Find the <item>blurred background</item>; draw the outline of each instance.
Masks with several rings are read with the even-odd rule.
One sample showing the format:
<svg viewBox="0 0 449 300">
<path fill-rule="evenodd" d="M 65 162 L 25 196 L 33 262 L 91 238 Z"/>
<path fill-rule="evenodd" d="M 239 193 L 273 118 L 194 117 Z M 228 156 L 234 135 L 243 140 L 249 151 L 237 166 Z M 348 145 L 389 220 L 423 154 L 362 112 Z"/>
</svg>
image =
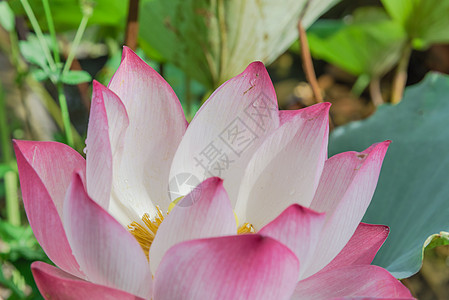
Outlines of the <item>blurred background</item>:
<svg viewBox="0 0 449 300">
<path fill-rule="evenodd" d="M 40 247 L 28 225 L 21 198 L 16 164 L 11 139 L 50 140 L 67 143 L 81 153 L 84 147 L 89 112 L 92 80 L 107 84 L 120 63 L 122 46 L 126 44 L 163 76 L 173 88 L 181 101 L 188 120 L 192 118 L 202 103 L 223 82 L 243 71 L 251 61 L 260 60 L 265 63 L 273 81 L 281 109 L 299 109 L 323 101 L 332 102 L 330 124 L 336 146 L 330 149 L 330 155 L 347 149 L 338 145 L 342 135 L 352 139 L 356 151 L 371 137 L 381 142 L 378 132 L 385 132 L 385 139 L 392 137 L 394 147 L 408 147 L 410 140 L 438 142 L 441 169 L 419 172 L 419 162 L 439 157 L 426 148 L 426 156 L 407 157 L 400 161 L 388 160 L 384 168 L 404 168 L 414 174 L 415 183 L 430 180 L 429 174 L 441 174 L 435 182 L 436 187 L 420 184 L 420 197 L 397 195 L 395 204 L 386 204 L 379 200 L 390 188 L 386 182 L 393 182 L 399 191 L 412 191 L 409 181 L 396 181 L 383 173 L 376 194 L 365 221 L 390 225 L 392 232 L 388 241 L 393 249 L 414 253 L 419 260 L 403 267 L 407 276 L 398 276 L 418 299 L 449 299 L 449 249 L 447 236 L 438 232 L 449 229 L 447 174 L 449 146 L 448 128 L 449 108 L 441 103 L 449 103 L 449 79 L 442 74 L 449 74 L 449 0 L 378 0 L 302 0 L 262 1 L 104 0 L 2 0 L 0 7 L 0 299 L 42 299 L 33 281 L 29 265 L 36 260 L 50 262 Z M 376 260 L 382 266 L 396 266 L 394 251 L 384 250 Z M 421 212 L 425 211 L 442 210 L 431 223 L 432 213 L 422 214 L 420 222 L 410 224 Z M 412 127 L 423 122 L 420 130 L 414 136 Z M 426 103 L 426 96 L 441 102 Z M 423 249 L 423 245 L 430 234 L 438 234 L 430 239 Z M 417 273 L 422 260 L 421 250 L 425 253 L 421 270 Z M 354 122 L 370 118 L 367 122 Z M 409 213 L 410 206 L 417 208 Z M 417 83 L 417 88 L 407 88 Z"/>
</svg>

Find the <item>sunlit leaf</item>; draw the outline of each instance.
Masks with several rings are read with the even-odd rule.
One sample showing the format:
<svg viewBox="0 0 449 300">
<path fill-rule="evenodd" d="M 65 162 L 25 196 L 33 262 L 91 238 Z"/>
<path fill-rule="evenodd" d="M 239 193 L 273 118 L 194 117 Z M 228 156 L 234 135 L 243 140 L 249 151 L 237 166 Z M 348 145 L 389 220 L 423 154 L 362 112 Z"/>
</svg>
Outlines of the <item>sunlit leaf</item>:
<svg viewBox="0 0 449 300">
<path fill-rule="evenodd" d="M 85 82 L 89 82 L 93 79 L 92 78 L 88 72 L 84 71 L 71 70 L 61 76 L 61 80 L 62 82 L 67 84 L 74 85 L 79 84 Z"/>
<path fill-rule="evenodd" d="M 449 231 L 449 212 L 448 208 L 449 194 L 449 129 L 449 76 L 434 73 L 428 75 L 420 84 L 406 89 L 404 99 L 397 106 L 385 105 L 380 107 L 375 115 L 366 120 L 349 124 L 334 131 L 329 142 L 331 155 L 353 149 L 362 150 L 373 143 L 389 139 L 392 141 L 384 163 L 375 195 L 363 221 L 369 223 L 390 225 L 391 232 L 386 242 L 376 257 L 374 263 L 386 268 L 395 276 L 399 278 L 408 277 L 417 272 L 421 266 L 423 249 L 429 236 Z"/>
<path fill-rule="evenodd" d="M 15 23 L 14 14 L 9 5 L 7 1 L 4 1 L 0 2 L 0 24 L 5 30 L 9 32 L 14 30 Z"/>
<path fill-rule="evenodd" d="M 314 57 L 325 60 L 355 75 L 360 75 L 365 74 L 371 77 L 378 77 L 383 75 L 396 65 L 400 57 L 403 46 L 406 40 L 406 35 L 399 24 L 389 19 L 385 12 L 375 8 L 365 9 L 356 11 L 353 20 L 348 21 L 336 20 L 322 20 L 313 25 L 308 31 L 308 38 L 311 51 Z"/>
<path fill-rule="evenodd" d="M 441 232 L 441 233 L 430 236 L 427 240 L 425 244 L 425 246 L 427 249 L 431 249 L 436 247 L 445 245 L 449 245 L 449 232 Z"/>
<path fill-rule="evenodd" d="M 33 69 L 31 72 L 31 73 L 35 80 L 39 81 L 43 81 L 49 78 L 49 74 L 41 69 Z"/>
<path fill-rule="evenodd" d="M 425 48 L 434 43 L 449 42 L 449 19 L 448 15 L 449 9 L 449 0 L 381 0 L 390 15 L 401 24 L 407 32 L 409 36 L 413 41 L 416 48 Z"/>
<path fill-rule="evenodd" d="M 124 28 L 126 21 L 127 7 L 128 1 L 118 0 L 91 0 L 83 2 L 91 3 L 94 6 L 93 13 L 89 20 L 89 25 L 104 25 L 122 28 Z M 76 0 L 49 0 L 49 2 L 55 26 L 58 32 L 69 30 L 73 30 L 77 28 L 82 18 L 82 9 L 80 5 L 82 1 Z M 45 31 L 47 28 L 47 23 L 41 0 L 28 0 L 41 26 Z M 11 0 L 10 2 L 11 6 L 16 13 L 24 15 L 24 12 L 20 0 Z"/>
<path fill-rule="evenodd" d="M 27 61 L 40 67 L 45 70 L 48 69 L 48 64 L 43 50 L 42 49 L 38 39 L 34 34 L 29 34 L 26 41 L 19 41 L 19 47 L 21 53 Z M 46 40 L 47 44 L 49 45 L 49 40 Z"/>
<path fill-rule="evenodd" d="M 150 56 L 154 50 L 166 59 L 182 69 L 191 77 L 196 79 L 209 88 L 215 87 L 226 80 L 243 71 L 250 62 L 261 59 L 266 65 L 270 63 L 286 50 L 297 37 L 297 24 L 300 14 L 304 14 L 303 24 L 306 28 L 321 15 L 339 0 L 308 1 L 304 0 L 284 0 L 280 1 L 262 0 L 197 1 L 189 0 L 147 0 L 143 2 L 140 18 L 140 34 L 141 44 Z M 303 12 L 304 7 L 308 8 Z M 304 5 L 309 2 L 308 6 Z"/>
</svg>

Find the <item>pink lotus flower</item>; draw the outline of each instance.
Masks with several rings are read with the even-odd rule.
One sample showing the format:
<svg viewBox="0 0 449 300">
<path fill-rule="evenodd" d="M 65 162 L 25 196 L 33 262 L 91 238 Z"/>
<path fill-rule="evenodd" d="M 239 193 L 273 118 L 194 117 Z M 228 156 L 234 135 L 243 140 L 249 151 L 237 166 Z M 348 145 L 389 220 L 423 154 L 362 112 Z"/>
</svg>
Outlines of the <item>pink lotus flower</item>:
<svg viewBox="0 0 449 300">
<path fill-rule="evenodd" d="M 203 106 L 188 126 L 178 99 L 168 84 L 129 49 L 125 48 L 121 65 L 107 88 L 95 82 L 88 130 L 86 159 L 64 144 L 49 142 L 15 141 L 23 198 L 28 218 L 37 239 L 49 257 L 59 268 L 40 262 L 33 263 L 32 269 L 37 285 L 46 299 L 272 299 L 411 298 L 410 292 L 384 269 L 369 264 L 388 235 L 388 227 L 359 223 L 371 199 L 389 142 L 377 143 L 361 153 L 346 152 L 327 159 L 329 104 L 321 104 L 297 111 L 278 111 L 275 93 L 268 74 L 261 63 L 253 63 L 241 74 L 222 85 Z M 192 190 L 197 181 L 200 185 Z"/>
</svg>

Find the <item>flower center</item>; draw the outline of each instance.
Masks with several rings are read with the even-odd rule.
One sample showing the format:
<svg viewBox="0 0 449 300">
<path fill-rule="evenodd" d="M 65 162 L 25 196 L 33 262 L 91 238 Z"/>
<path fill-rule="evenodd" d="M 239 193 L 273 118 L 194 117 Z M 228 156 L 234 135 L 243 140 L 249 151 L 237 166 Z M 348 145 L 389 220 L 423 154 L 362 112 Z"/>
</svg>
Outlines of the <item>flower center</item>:
<svg viewBox="0 0 449 300">
<path fill-rule="evenodd" d="M 128 231 L 133 235 L 140 245 L 149 261 L 149 250 L 154 240 L 157 231 L 160 225 L 164 219 L 164 217 L 159 207 L 156 207 L 158 216 L 151 220 L 149 214 L 145 213 L 142 217 L 142 222 L 146 225 L 144 226 L 137 222 L 132 222 L 128 227 Z"/>
<path fill-rule="evenodd" d="M 248 223 L 244 223 L 241 227 L 238 228 L 237 233 L 238 234 L 242 234 L 255 233 L 255 230 L 252 224 Z"/>
<path fill-rule="evenodd" d="M 128 230 L 134 237 L 140 245 L 146 256 L 149 261 L 149 251 L 151 246 L 153 242 L 158 229 L 160 225 L 164 219 L 164 216 L 159 207 L 156 207 L 158 215 L 154 218 L 150 220 L 150 215 L 146 213 L 142 216 L 143 225 L 135 221 L 128 225 Z M 255 233 L 254 227 L 249 223 L 244 223 L 242 226 L 238 227 L 237 234 L 244 234 Z M 173 207 L 169 207 L 168 215 Z M 236 221 L 238 226 L 238 220 L 236 216 Z M 174 202 L 179 200 L 178 198 Z"/>
</svg>

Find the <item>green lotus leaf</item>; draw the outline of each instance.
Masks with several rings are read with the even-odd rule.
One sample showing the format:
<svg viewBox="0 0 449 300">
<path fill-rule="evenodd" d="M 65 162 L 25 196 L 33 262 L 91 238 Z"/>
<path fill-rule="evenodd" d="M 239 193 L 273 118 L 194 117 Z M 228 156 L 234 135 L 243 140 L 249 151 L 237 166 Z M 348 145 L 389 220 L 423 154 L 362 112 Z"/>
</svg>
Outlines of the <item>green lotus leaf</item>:
<svg viewBox="0 0 449 300">
<path fill-rule="evenodd" d="M 370 118 L 338 128 L 332 133 L 330 143 L 330 155 L 353 149 L 362 150 L 374 143 L 388 139 L 392 141 L 383 165 L 376 192 L 363 220 L 368 223 L 388 225 L 391 230 L 390 235 L 373 262 L 385 268 L 398 278 L 406 278 L 417 272 L 421 268 L 424 247 L 447 243 L 449 228 L 449 89 L 449 76 L 434 73 L 430 73 L 417 85 L 407 88 L 403 100 L 397 105 L 384 105 Z"/>
</svg>

